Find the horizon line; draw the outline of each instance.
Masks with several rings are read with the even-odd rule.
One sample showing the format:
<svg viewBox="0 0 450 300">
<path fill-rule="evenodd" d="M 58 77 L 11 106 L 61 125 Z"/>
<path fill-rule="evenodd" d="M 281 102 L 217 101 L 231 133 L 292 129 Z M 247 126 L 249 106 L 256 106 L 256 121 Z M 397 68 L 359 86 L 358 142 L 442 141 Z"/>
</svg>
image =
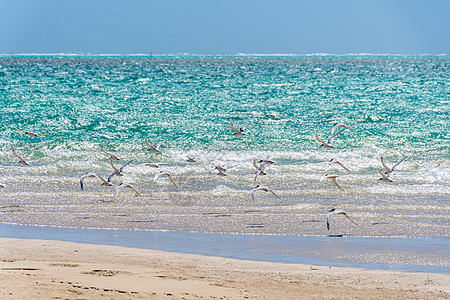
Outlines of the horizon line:
<svg viewBox="0 0 450 300">
<path fill-rule="evenodd" d="M 412 57 L 435 56 L 450 56 L 450 54 L 442 53 L 438 54 L 426 53 L 407 54 L 405 53 L 364 53 L 366 52 L 358 53 L 306 53 L 302 54 L 288 53 L 270 53 L 266 54 L 262 53 L 246 53 L 224 54 L 217 53 L 213 54 L 203 53 L 188 53 L 184 52 L 176 53 L 151 53 L 153 52 L 145 53 L 104 53 L 76 52 L 72 53 L 68 52 L 62 52 L 60 53 L 0 53 L 0 57 L 16 56 L 21 57 L 96 57 L 94 56 L 103 57 L 182 57 L 325 57 L 336 56 L 341 57 L 345 56 L 358 57 L 364 56 L 377 57 L 389 56 L 400 57 Z"/>
</svg>

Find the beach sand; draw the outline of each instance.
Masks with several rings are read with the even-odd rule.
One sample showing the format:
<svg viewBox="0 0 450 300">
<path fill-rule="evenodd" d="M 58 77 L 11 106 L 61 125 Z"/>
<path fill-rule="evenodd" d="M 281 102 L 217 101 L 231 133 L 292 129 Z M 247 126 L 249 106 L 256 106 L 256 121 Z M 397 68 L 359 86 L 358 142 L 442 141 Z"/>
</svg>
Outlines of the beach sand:
<svg viewBox="0 0 450 300">
<path fill-rule="evenodd" d="M 450 276 L 445 274 L 415 273 L 291 264 L 286 264 L 236 260 L 232 259 L 113 246 L 96 245 L 57 241 L 0 238 L 0 299 L 397 299 L 450 299 Z"/>
</svg>

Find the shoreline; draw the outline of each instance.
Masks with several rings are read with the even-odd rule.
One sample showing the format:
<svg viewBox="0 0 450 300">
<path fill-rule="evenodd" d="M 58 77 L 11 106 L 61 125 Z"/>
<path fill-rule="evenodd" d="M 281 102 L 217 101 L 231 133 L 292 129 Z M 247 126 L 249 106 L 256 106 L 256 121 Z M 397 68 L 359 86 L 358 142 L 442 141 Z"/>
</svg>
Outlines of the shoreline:
<svg viewBox="0 0 450 300">
<path fill-rule="evenodd" d="M 392 270 L 412 272 L 437 273 L 445 274 L 449 272 L 449 263 L 450 252 L 448 247 L 450 239 L 443 237 L 426 238 L 420 237 L 358 237 L 337 235 L 323 236 L 303 236 L 281 235 L 210 233 L 166 231 L 94 229 L 70 228 L 38 226 L 16 225 L 0 223 L 0 237 L 5 238 L 34 239 L 62 241 L 91 244 L 129 247 L 139 249 L 166 251 L 184 254 L 193 254 L 253 261 L 294 264 L 312 264 L 324 266 L 362 268 L 369 270 Z"/>
<path fill-rule="evenodd" d="M 341 267 L 317 266 L 309 264 L 288 264 L 250 261 L 191 254 L 183 254 L 156 250 L 44 240 L 0 238 L 0 294 L 3 299 L 32 298 L 36 299 L 63 298 L 90 298 L 103 297 L 109 299 L 196 299 L 202 297 L 208 299 L 346 299 L 350 298 L 379 299 L 447 299 L 450 295 L 450 276 L 446 274 L 414 273 Z"/>
</svg>

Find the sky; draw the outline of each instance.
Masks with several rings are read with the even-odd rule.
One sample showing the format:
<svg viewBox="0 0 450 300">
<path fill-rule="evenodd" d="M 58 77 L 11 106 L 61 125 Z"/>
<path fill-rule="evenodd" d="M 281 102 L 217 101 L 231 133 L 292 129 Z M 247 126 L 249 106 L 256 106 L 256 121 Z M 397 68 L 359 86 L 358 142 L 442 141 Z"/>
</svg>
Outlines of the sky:
<svg viewBox="0 0 450 300">
<path fill-rule="evenodd" d="M 241 54 L 312 54 L 316 53 L 343 54 L 371 53 L 376 54 L 450 54 L 450 0 L 308 0 L 162 0 L 158 1 L 146 0 L 0 0 L 0 54 L 39 53 L 143 54 Z"/>
</svg>

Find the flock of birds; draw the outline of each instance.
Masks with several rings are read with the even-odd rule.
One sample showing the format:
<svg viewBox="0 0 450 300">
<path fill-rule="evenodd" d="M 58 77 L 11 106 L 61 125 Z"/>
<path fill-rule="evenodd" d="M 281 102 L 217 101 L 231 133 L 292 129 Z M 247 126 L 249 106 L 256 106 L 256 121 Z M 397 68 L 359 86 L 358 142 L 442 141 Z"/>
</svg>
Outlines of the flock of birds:
<svg viewBox="0 0 450 300">
<path fill-rule="evenodd" d="M 112 173 L 105 179 L 97 172 L 90 172 L 80 177 L 80 188 L 84 192 L 84 181 L 88 178 L 96 178 L 101 181 L 101 185 L 108 186 L 112 186 L 111 180 L 115 176 L 123 176 L 124 169 L 131 164 L 133 160 L 127 162 L 118 168 L 113 161 L 120 161 L 118 157 L 102 148 L 99 149 L 104 153 L 109 156 L 109 161 L 112 168 Z M 320 143 L 323 148 L 328 149 L 334 148 L 332 141 L 341 133 L 347 129 L 355 130 L 351 127 L 342 123 L 337 123 L 332 127 L 330 135 L 326 143 L 320 139 L 317 133 L 315 133 L 316 140 Z M 257 181 L 258 176 L 266 175 L 267 167 L 275 163 L 269 157 L 260 161 L 253 160 L 253 165 L 256 170 L 254 181 Z M 384 173 L 382 169 L 378 170 L 381 176 L 380 180 L 383 182 L 393 182 L 389 177 L 406 158 L 403 159 L 391 167 L 388 167 L 384 161 L 383 157 L 381 157 L 381 164 L 386 169 Z M 342 215 L 349 219 L 353 224 L 359 225 L 351 219 L 346 211 L 334 208 L 328 211 L 327 218 L 327 229 L 330 229 L 331 220 L 334 215 Z M 131 189 L 135 194 L 135 196 L 142 196 L 132 184 L 125 183 L 121 183 L 115 187 L 114 201 L 120 192 L 125 189 Z M 257 185 L 255 188 L 251 189 L 251 196 L 253 201 L 256 201 L 256 192 L 267 192 L 272 194 L 279 199 L 280 198 L 273 190 L 266 186 Z M 168 178 L 174 186 L 179 187 L 173 178 L 171 174 L 165 171 L 161 171 L 154 176 L 153 183 L 159 178 L 164 176 Z M 234 131 L 233 135 L 240 137 L 246 135 L 246 128 L 252 125 L 240 127 L 238 130 L 231 122 L 231 127 Z M 160 147 L 164 142 L 153 145 L 151 145 L 146 138 L 145 143 L 149 148 L 148 150 L 153 153 L 161 152 Z M 326 174 L 320 181 L 330 179 L 340 190 L 344 190 L 338 183 L 336 179 L 339 175 L 330 175 Z M 219 165 L 213 165 L 213 168 L 217 171 L 219 176 L 226 176 L 227 168 Z M 45 134 L 35 133 L 14 128 L 17 131 L 31 137 L 48 136 Z M 17 162 L 25 166 L 30 165 L 18 154 L 13 146 L 11 146 L 12 153 L 20 160 Z M 330 159 L 329 164 L 337 164 L 345 170 L 350 171 L 343 163 L 334 159 Z M 160 165 L 156 163 L 147 163 L 143 165 L 153 168 L 160 168 Z M 196 162 L 195 158 L 191 157 L 187 157 L 187 162 L 192 163 Z M 0 188 L 4 188 L 6 184 L 0 184 Z M 343 128 L 338 131 L 335 131 L 339 128 Z"/>
</svg>

